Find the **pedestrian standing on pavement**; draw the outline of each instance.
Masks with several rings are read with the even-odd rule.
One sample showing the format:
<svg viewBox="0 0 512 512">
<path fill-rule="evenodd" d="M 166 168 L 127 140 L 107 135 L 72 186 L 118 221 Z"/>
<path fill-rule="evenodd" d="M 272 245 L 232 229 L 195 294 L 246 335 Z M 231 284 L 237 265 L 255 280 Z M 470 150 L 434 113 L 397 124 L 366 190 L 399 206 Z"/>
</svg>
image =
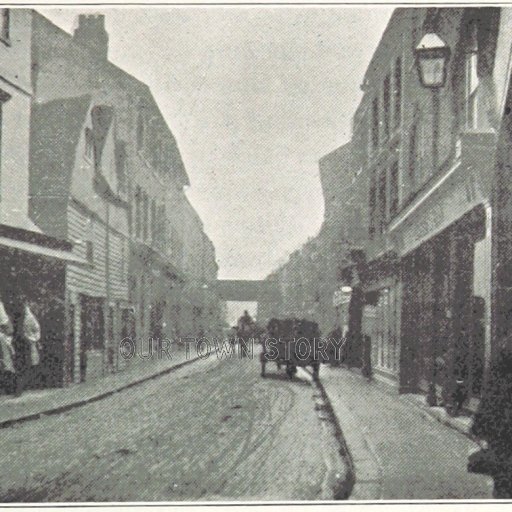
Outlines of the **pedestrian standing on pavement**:
<svg viewBox="0 0 512 512">
<path fill-rule="evenodd" d="M 362 365 L 361 369 L 362 371 L 362 375 L 368 379 L 368 380 L 372 380 L 373 373 L 371 361 L 371 352 L 372 348 L 371 343 L 371 337 L 366 334 L 362 334 Z"/>
<path fill-rule="evenodd" d="M 38 366 L 40 361 L 40 327 L 27 299 L 23 293 L 21 293 L 11 300 L 9 305 L 13 326 L 13 336 L 15 379 L 15 388 L 14 392 L 15 396 L 20 396 L 27 385 L 29 377 L 33 372 L 33 368 Z"/>
<path fill-rule="evenodd" d="M 512 498 L 512 350 L 509 342 L 506 346 L 502 347 L 491 365 L 488 380 L 481 399 L 479 408 L 475 416 L 470 432 L 476 437 L 487 442 L 488 448 L 479 452 L 482 457 L 484 469 L 474 472 L 483 472 L 493 477 L 494 481 L 494 497 L 499 499 Z M 507 341 L 512 342 L 511 338 Z"/>
<path fill-rule="evenodd" d="M 9 394 L 13 393 L 14 387 L 14 377 L 15 373 L 14 362 L 14 349 L 12 344 L 13 338 L 13 329 L 11 321 L 5 309 L 3 302 L 0 300 L 0 377 L 1 375 L 0 386 Z"/>
</svg>

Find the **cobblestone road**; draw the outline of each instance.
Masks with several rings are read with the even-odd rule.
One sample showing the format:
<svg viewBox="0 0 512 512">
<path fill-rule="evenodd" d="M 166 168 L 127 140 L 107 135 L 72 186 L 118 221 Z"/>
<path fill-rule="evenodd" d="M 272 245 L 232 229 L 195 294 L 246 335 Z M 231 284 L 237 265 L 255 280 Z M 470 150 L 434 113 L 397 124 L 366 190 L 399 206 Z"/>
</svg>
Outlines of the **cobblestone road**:
<svg viewBox="0 0 512 512">
<path fill-rule="evenodd" d="M 221 361 L 212 358 L 193 364 L 168 375 L 67 413 L 13 426 L 1 432 L 0 501 L 86 501 L 271 500 L 302 500 L 319 499 L 326 469 L 323 457 L 324 445 L 312 398 L 314 389 L 303 380 L 287 381 L 283 373 L 271 375 L 266 379 L 260 379 L 258 362 L 246 359 Z"/>
</svg>

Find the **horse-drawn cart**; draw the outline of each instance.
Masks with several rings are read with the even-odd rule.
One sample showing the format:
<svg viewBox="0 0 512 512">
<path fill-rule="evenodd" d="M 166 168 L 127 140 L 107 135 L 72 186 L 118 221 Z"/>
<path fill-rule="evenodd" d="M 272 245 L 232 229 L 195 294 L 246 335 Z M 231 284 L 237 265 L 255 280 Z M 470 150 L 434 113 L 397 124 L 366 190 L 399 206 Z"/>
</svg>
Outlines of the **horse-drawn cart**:
<svg viewBox="0 0 512 512">
<path fill-rule="evenodd" d="M 262 338 L 262 351 L 260 355 L 261 369 L 261 376 L 266 377 L 266 364 L 275 362 L 279 370 L 283 365 L 290 380 L 297 371 L 297 367 L 312 367 L 314 380 L 318 379 L 320 365 L 323 359 L 318 349 L 320 334 L 318 325 L 314 322 L 292 318 L 293 319 L 273 319 L 268 323 L 266 336 Z"/>
</svg>

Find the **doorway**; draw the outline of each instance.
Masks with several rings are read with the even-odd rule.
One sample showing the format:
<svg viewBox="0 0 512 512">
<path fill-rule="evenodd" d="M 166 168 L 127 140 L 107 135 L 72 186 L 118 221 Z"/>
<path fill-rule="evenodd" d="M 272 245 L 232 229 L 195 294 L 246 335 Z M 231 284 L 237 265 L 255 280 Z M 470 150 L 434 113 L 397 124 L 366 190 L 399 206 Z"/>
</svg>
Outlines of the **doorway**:
<svg viewBox="0 0 512 512">
<path fill-rule="evenodd" d="M 81 320 L 80 355 L 80 382 L 85 381 L 87 374 L 87 364 L 88 352 L 95 350 L 101 350 L 104 348 L 105 332 L 104 309 L 105 298 L 93 297 L 84 294 L 80 294 Z"/>
</svg>

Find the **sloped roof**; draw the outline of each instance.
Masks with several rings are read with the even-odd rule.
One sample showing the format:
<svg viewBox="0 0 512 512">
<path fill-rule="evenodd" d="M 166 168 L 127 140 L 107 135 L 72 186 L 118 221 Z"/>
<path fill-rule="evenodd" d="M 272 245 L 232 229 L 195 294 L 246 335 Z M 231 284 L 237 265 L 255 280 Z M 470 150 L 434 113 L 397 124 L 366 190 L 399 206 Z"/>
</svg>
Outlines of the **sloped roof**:
<svg viewBox="0 0 512 512">
<path fill-rule="evenodd" d="M 71 179 L 75 161 L 76 150 L 91 103 L 91 98 L 88 94 L 80 97 L 61 99 L 39 104 L 34 104 L 32 109 L 30 145 L 30 195 L 35 196 L 64 197 L 70 193 Z"/>
<path fill-rule="evenodd" d="M 166 142 L 169 146 L 169 151 L 172 161 L 169 162 L 169 171 L 174 174 L 174 178 L 183 186 L 190 185 L 189 179 L 179 149 L 176 139 L 162 113 L 155 99 L 149 86 L 109 61 L 106 61 L 108 73 L 122 82 L 124 86 L 129 87 L 133 90 L 136 95 L 143 99 L 145 105 L 150 109 L 152 116 L 154 116 L 153 120 L 157 125 L 160 132 L 165 133 Z"/>
<path fill-rule="evenodd" d="M 159 107 L 148 85 L 111 62 L 107 60 L 99 59 L 95 53 L 74 40 L 73 36 L 56 25 L 37 11 L 33 11 L 36 24 L 33 34 L 42 39 L 35 39 L 40 43 L 49 44 L 50 48 L 46 48 L 43 53 L 37 47 L 33 47 L 33 58 L 35 65 L 32 78 L 35 82 L 35 92 L 37 97 L 55 95 L 55 90 L 44 90 L 38 78 L 38 60 L 43 60 L 51 54 L 51 44 L 55 45 L 57 50 L 65 53 L 69 50 L 82 61 L 84 67 L 82 76 L 76 76 L 77 87 L 84 91 L 95 93 L 103 88 L 108 88 L 114 83 L 118 86 L 117 90 L 123 89 L 142 100 L 150 112 L 153 121 L 164 136 L 164 142 L 169 149 L 168 170 L 176 181 L 182 186 L 190 184 L 189 179 L 176 140 Z M 66 91 L 59 91 L 59 94 L 64 95 Z"/>
</svg>

